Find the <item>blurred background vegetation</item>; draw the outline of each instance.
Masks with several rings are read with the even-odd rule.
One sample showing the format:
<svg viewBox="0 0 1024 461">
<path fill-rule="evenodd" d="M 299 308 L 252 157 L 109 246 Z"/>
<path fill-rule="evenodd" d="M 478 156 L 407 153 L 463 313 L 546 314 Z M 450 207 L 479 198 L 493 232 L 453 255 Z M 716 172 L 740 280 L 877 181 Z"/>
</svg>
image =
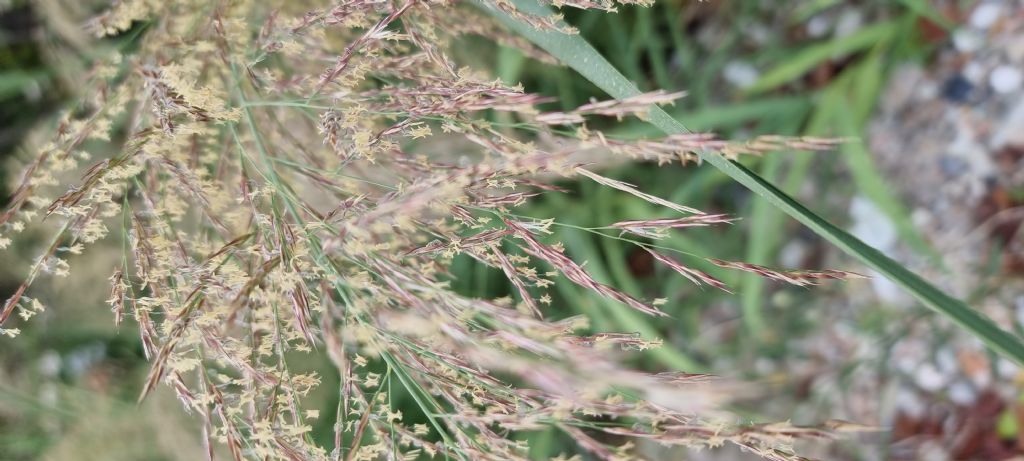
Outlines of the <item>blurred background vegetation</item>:
<svg viewBox="0 0 1024 461">
<path fill-rule="evenodd" d="M 908 63 L 926 64 L 949 40 L 962 4 L 948 1 L 940 8 L 925 0 L 816 0 L 800 2 L 728 0 L 701 2 L 666 0 L 650 8 L 622 7 L 619 14 L 566 12 L 567 20 L 642 90 L 683 90 L 689 93 L 669 111 L 691 129 L 741 139 L 760 134 L 844 136 L 863 139 L 883 89 L 896 69 Z M 753 420 L 792 419 L 797 423 L 816 423 L 831 418 L 878 418 L 858 411 L 859 400 L 880 401 L 887 388 L 851 388 L 849 377 L 859 368 L 882 369 L 892 343 L 917 322 L 929 322 L 922 309 L 893 306 L 872 293 L 871 283 L 829 284 L 809 290 L 775 285 L 757 277 L 694 264 L 728 282 L 735 295 L 698 288 L 656 266 L 647 254 L 585 230 L 618 221 L 662 217 L 652 205 L 589 183 L 564 183 L 571 193 L 543 195 L 517 212 L 528 216 L 557 217 L 556 237 L 598 279 L 645 298 L 667 296 L 670 321 L 655 321 L 566 284 L 555 285 L 564 305 L 590 316 L 595 329 L 632 332 L 665 340 L 665 347 L 636 358 L 639 367 L 713 373 L 756 380 L 771 399 L 738 404 Z M 137 408 L 134 402 L 147 366 L 131 323 L 115 329 L 105 303 L 105 283 L 81 277 L 52 283 L 46 293 L 36 293 L 53 308 L 14 341 L 4 341 L 0 351 L 0 461 L 47 459 L 201 460 L 196 425 L 166 393 Z M 698 255 L 799 268 L 858 269 L 766 203 L 712 168 L 630 164 L 607 166 L 613 177 L 641 186 L 643 191 L 710 212 L 731 214 L 744 218 L 733 225 L 672 234 L 667 245 Z M 35 127 L 50 125 L 55 112 L 65 107 L 76 90 L 67 70 L 89 62 L 62 21 L 48 15 L 56 1 L 8 1 L 0 15 L 0 181 L 15 175 L 20 142 Z M 848 227 L 850 197 L 866 199 L 891 222 L 901 242 L 921 260 L 938 264 L 939 257 L 918 230 L 888 179 L 876 168 L 866 142 L 853 141 L 831 154 L 791 152 L 743 161 L 831 221 Z M 515 50 L 475 42 L 462 44 L 459 60 L 537 93 L 558 97 L 554 106 L 572 107 L 605 95 L 569 69 L 532 62 Z M 455 264 L 455 289 L 472 296 L 493 297 L 511 293 L 502 275 L 462 259 Z M 830 357 L 820 351 L 821 329 L 841 323 L 868 340 L 870 352 L 856 357 Z M 828 459 L 880 459 L 893 456 L 885 436 L 858 447 L 833 448 Z M 539 459 L 566 450 L 565 442 L 544 433 L 531 441 L 532 451 Z M 599 127 L 624 137 L 654 136 L 658 133 L 638 120 Z M 7 260 L 0 264 L 0 294 L 5 299 L 20 281 L 19 266 Z M 323 408 L 333 408 L 335 377 L 324 372 Z M 144 26 L 106 42 L 106 46 L 129 47 Z M 1010 446 L 1016 430 L 1012 417 L 1000 433 Z M 112 253 L 86 255 L 99 267 L 110 267 L 100 260 L 120 257 Z M 322 420 L 316 433 L 329 438 L 331 421 Z M 29 249 L 4 253 L 4 257 L 32 257 Z M 894 423 L 875 419 L 865 424 Z"/>
</svg>

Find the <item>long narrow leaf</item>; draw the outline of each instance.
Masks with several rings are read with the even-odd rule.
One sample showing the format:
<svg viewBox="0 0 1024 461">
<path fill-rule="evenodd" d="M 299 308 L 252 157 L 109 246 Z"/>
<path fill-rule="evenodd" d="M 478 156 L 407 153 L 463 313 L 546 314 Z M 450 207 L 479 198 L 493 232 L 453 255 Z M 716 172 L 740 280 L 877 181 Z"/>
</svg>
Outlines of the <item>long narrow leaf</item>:
<svg viewBox="0 0 1024 461">
<path fill-rule="evenodd" d="M 958 300 L 948 295 L 898 263 L 812 212 L 801 204 L 739 163 L 731 161 L 716 152 L 706 151 L 698 153 L 703 160 L 711 164 L 847 253 L 855 257 L 901 286 L 928 307 L 946 316 L 976 336 L 994 350 L 1019 364 L 1024 365 L 1024 342 L 1018 337 L 1000 328 L 990 319 Z M 538 45 L 615 98 L 626 98 L 640 93 L 636 86 L 620 73 L 582 37 L 553 31 L 536 29 L 496 9 L 487 7 L 488 11 L 516 32 Z M 650 122 L 668 134 L 690 133 L 688 129 L 660 108 L 651 107 Z M 510 0 L 520 11 L 541 15 L 551 15 L 550 9 L 532 0 Z"/>
<path fill-rule="evenodd" d="M 813 45 L 801 50 L 794 52 L 793 56 L 774 68 L 769 70 L 756 82 L 745 91 L 749 94 L 759 93 L 775 88 L 802 76 L 823 62 L 838 56 L 844 56 L 870 47 L 878 42 L 887 40 L 895 34 L 898 24 L 894 21 L 875 24 L 861 29 L 850 36 L 837 38 L 827 42 Z"/>
</svg>

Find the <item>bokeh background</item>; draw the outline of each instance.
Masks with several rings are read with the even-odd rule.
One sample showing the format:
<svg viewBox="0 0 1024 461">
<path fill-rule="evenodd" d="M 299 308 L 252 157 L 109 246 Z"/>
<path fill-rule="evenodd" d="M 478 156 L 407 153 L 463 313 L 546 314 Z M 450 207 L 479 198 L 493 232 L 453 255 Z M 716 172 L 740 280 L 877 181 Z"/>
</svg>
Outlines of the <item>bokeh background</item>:
<svg viewBox="0 0 1024 461">
<path fill-rule="evenodd" d="M 650 8 L 623 7 L 618 14 L 566 12 L 567 19 L 641 90 L 683 90 L 689 93 L 669 111 L 691 129 L 742 139 L 767 134 L 851 137 L 851 141 L 830 153 L 785 152 L 743 161 L 811 208 L 1020 334 L 1024 325 L 1024 250 L 1018 230 L 1024 215 L 1024 3 L 1019 0 L 705 1 L 665 0 Z M 636 367 L 713 373 L 752 381 L 760 395 L 735 403 L 735 410 L 755 421 L 789 420 L 805 425 L 837 418 L 881 429 L 817 449 L 824 459 L 877 460 L 1024 460 L 1024 376 L 1016 366 L 987 352 L 977 341 L 931 313 L 882 278 L 803 289 L 773 284 L 762 279 L 700 266 L 736 288 L 734 295 L 699 289 L 657 267 L 648 255 L 581 229 L 618 221 L 660 216 L 650 204 L 590 184 L 563 183 L 570 193 L 543 195 L 517 212 L 528 216 L 557 217 L 556 239 L 597 278 L 635 295 L 669 296 L 671 321 L 655 321 L 565 284 L 555 285 L 564 303 L 591 317 L 595 328 L 664 338 L 666 346 L 636 359 Z M 132 323 L 115 328 L 106 303 L 107 286 L 100 270 L 35 284 L 35 294 L 51 307 L 15 340 L 0 339 L 0 460 L 202 460 L 197 424 L 168 393 L 160 393 L 139 407 L 134 403 L 147 367 Z M 83 20 L 103 6 L 101 1 L 0 1 L 0 194 L 4 202 L 33 137 L 44 138 L 57 113 L 78 95 L 74 76 L 88 65 L 92 46 L 129 50 L 146 25 L 99 42 L 79 31 Z M 713 168 L 610 163 L 599 166 L 611 176 L 638 185 L 646 192 L 710 212 L 730 213 L 743 218 L 734 225 L 672 234 L 672 247 L 773 266 L 868 271 Z M 605 95 L 569 69 L 530 61 L 518 52 L 483 42 L 461 43 L 456 60 L 557 99 L 567 109 Z M 504 277 L 466 261 L 456 261 L 457 291 L 492 298 L 510 293 Z M 30 237 L 0 255 L 0 297 L 6 299 L 19 283 L 35 250 Z M 114 243 L 77 257 L 77 265 L 108 268 L 121 254 Z M 658 135 L 641 121 L 610 122 L 598 128 L 630 138 Z M 531 439 L 531 453 L 541 459 L 566 450 L 571 443 L 554 437 Z M 694 453 L 692 459 L 740 459 L 738 452 Z M 325 379 L 320 396 L 326 409 L 334 406 L 331 379 Z M 321 421 L 315 434 L 330 438 L 330 421 Z M 313 357 L 307 367 L 330 366 Z"/>
</svg>

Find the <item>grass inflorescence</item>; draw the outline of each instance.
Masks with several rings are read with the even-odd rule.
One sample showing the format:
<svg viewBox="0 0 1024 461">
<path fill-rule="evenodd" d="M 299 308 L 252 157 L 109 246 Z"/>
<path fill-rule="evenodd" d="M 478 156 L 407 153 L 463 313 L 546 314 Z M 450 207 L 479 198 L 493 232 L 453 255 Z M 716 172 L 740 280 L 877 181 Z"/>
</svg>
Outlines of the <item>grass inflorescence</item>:
<svg viewBox="0 0 1024 461">
<path fill-rule="evenodd" d="M 457 62 L 450 50 L 466 36 L 486 38 L 550 63 L 555 60 L 472 5 L 448 1 L 348 0 L 305 11 L 292 2 L 127 1 L 120 2 L 88 23 L 97 35 L 118 35 L 146 20 L 137 48 L 98 60 L 83 81 L 85 99 L 62 117 L 52 138 L 27 166 L 0 224 L 0 245 L 32 224 L 52 228 L 52 242 L 32 264 L 29 276 L 0 310 L 0 333 L 17 337 L 16 314 L 25 322 L 45 308 L 29 291 L 44 273 L 58 278 L 78 269 L 66 258 L 110 237 L 124 239 L 122 264 L 105 268 L 111 283 L 109 302 L 116 323 L 133 318 L 151 368 L 140 393 L 140 401 L 163 383 L 202 421 L 210 457 L 223 448 L 232 459 L 339 460 L 400 459 L 528 459 L 529 447 L 519 435 L 554 428 L 576 444 L 577 451 L 607 460 L 640 458 L 645 444 L 703 448 L 731 443 L 769 459 L 795 459 L 793 440 L 831 437 L 827 431 L 781 424 L 746 424 L 718 406 L 742 390 L 701 374 L 641 372 L 625 364 L 630 353 L 663 346 L 659 340 L 621 331 L 595 331 L 585 316 L 564 317 L 550 292 L 555 284 L 572 284 L 647 316 L 661 317 L 666 299 L 645 299 L 598 280 L 550 236 L 555 217 L 525 217 L 513 211 L 539 194 L 564 194 L 555 179 L 587 181 L 664 208 L 673 217 L 614 222 L 588 230 L 639 248 L 695 284 L 728 290 L 725 283 L 685 262 L 692 259 L 797 285 L 858 276 L 844 271 L 789 271 L 675 251 L 656 242 L 687 227 L 726 226 L 735 219 L 645 193 L 643 187 L 604 176 L 589 158 L 594 153 L 660 164 L 693 164 L 708 150 L 732 158 L 790 149 L 829 150 L 838 139 L 765 136 L 737 143 L 703 132 L 629 141 L 587 127 L 596 118 L 649 117 L 652 105 L 668 105 L 685 94 L 656 91 L 555 112 L 540 109 L 551 100 Z M 514 290 L 511 296 L 493 299 L 463 295 L 451 288 L 456 256 L 502 273 Z M 557 17 L 524 13 L 507 1 L 494 0 L 488 6 L 543 30 L 571 33 Z M 329 414 L 304 402 L 330 372 L 340 380 L 338 406 Z M 297 354 L 327 354 L 334 369 L 301 372 L 292 362 Z M 332 420 L 333 438 L 326 444 L 313 439 L 313 424 L 324 417 Z M 612 10 L 618 2 L 562 1 L 558 6 Z M 405 414 L 393 401 L 411 398 L 416 414 Z"/>
</svg>

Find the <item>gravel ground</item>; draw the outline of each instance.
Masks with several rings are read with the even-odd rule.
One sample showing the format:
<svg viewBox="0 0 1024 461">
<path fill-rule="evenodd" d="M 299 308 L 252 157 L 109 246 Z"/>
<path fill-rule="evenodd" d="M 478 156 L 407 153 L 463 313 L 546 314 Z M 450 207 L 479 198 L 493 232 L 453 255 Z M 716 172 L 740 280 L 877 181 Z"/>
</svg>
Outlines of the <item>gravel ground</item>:
<svg viewBox="0 0 1024 461">
<path fill-rule="evenodd" d="M 945 270 L 899 244 L 892 223 L 866 200 L 855 197 L 851 207 L 854 231 L 886 253 L 895 256 L 1010 329 L 1019 329 L 1024 322 L 1024 245 L 1018 232 L 1024 215 L 1024 43 L 1024 1 L 979 1 L 973 8 L 949 13 L 959 27 L 944 39 L 946 44 L 930 63 L 898 69 L 888 85 L 870 129 L 868 141 L 877 166 L 909 208 L 916 228 L 944 258 Z M 874 284 L 874 297 L 850 301 L 855 305 L 884 305 L 898 319 L 889 326 L 893 339 L 887 343 L 859 336 L 855 327 L 838 325 L 818 346 L 859 357 L 888 353 L 885 366 L 871 370 L 856 369 L 846 384 L 880 398 L 844 402 L 852 416 L 893 428 L 887 459 L 951 460 L 956 459 L 1022 459 L 1022 447 L 1012 440 L 1024 435 L 1024 406 L 1018 405 L 1023 377 L 1016 366 L 988 354 L 978 342 L 943 320 L 913 321 L 920 310 L 881 281 Z"/>
</svg>

